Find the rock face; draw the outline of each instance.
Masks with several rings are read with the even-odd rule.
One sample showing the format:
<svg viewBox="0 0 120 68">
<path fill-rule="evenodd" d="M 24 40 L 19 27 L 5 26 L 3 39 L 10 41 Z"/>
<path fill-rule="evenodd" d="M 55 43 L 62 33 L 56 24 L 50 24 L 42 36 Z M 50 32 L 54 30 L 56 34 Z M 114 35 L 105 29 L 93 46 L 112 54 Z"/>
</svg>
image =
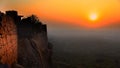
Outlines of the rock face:
<svg viewBox="0 0 120 68">
<path fill-rule="evenodd" d="M 14 21 L 10 16 L 6 14 L 6 15 L 2 13 L 0 13 L 0 59 L 1 57 L 0 63 L 1 61 L 4 65 L 5 63 L 9 64 L 9 67 L 13 62 L 14 64 L 17 60 L 17 32 L 16 27 Z"/>
<path fill-rule="evenodd" d="M 48 46 L 47 34 L 46 25 L 41 23 L 40 22 L 36 20 L 35 16 L 31 16 L 27 18 L 26 18 L 21 21 L 22 22 L 18 24 L 18 39 L 19 37 L 18 42 L 19 45 L 18 50 L 18 55 L 21 55 L 19 56 L 18 57 L 18 63 L 22 65 L 26 68 L 48 68 L 50 67 L 49 62 L 49 51 L 50 53 Z"/>
<path fill-rule="evenodd" d="M 7 51 L 2 52 L 4 53 L 7 55 L 11 56 L 11 58 L 9 57 L 5 57 L 5 59 L 7 58 L 8 60 L 5 60 L 3 61 L 8 63 L 6 64 L 16 64 L 16 63 L 20 65 L 25 68 L 51 68 L 51 54 L 52 50 L 48 43 L 47 34 L 47 27 L 46 25 L 41 23 L 36 16 L 32 15 L 29 17 L 21 19 L 21 16 L 18 16 L 16 11 L 6 11 L 6 15 L 9 17 L 5 17 L 7 21 L 1 23 L 6 23 L 6 27 L 3 28 L 6 28 L 6 29 L 11 27 L 12 31 L 13 31 L 12 34 L 9 39 L 7 39 L 8 42 L 12 42 L 8 44 L 6 44 L 7 48 L 5 48 L 1 47 L 3 45 L 0 45 L 1 48 L 0 51 L 0 55 L 2 55 L 3 56 L 1 52 L 3 51 L 1 50 L 7 49 L 11 50 L 12 53 L 7 53 Z M 4 21 L 3 18 L 0 20 Z M 8 25 L 9 22 L 10 22 L 12 23 Z M 10 31 L 11 30 L 5 32 L 5 33 Z M 10 17 L 10 21 L 9 19 Z M 4 27 L 0 27 L 2 28 Z M 6 38 L 5 36 L 4 38 Z M 9 50 L 8 52 L 10 52 Z M 2 34 L 3 36 L 3 33 Z"/>
</svg>

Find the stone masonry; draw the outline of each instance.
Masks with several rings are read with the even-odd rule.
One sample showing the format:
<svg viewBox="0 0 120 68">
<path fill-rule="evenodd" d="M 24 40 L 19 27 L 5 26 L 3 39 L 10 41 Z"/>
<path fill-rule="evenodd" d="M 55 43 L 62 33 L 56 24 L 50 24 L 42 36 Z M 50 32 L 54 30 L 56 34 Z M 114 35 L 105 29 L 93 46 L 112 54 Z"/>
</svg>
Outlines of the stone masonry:
<svg viewBox="0 0 120 68">
<path fill-rule="evenodd" d="M 1 58 L 0 62 L 4 63 L 2 64 L 7 64 L 11 65 L 11 64 L 16 62 L 17 60 L 17 33 L 15 24 L 13 19 L 9 16 L 5 14 L 1 13 L 0 14 L 0 58 Z"/>
</svg>

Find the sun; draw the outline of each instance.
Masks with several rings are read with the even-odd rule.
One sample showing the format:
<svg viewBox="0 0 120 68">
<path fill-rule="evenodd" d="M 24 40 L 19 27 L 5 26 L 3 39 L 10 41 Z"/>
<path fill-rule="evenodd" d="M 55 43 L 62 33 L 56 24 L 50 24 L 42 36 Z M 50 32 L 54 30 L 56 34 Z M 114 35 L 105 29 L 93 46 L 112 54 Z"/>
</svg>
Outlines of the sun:
<svg viewBox="0 0 120 68">
<path fill-rule="evenodd" d="M 98 16 L 96 13 L 92 13 L 92 15 L 91 13 L 89 17 L 91 21 L 93 21 L 97 20 Z"/>
</svg>

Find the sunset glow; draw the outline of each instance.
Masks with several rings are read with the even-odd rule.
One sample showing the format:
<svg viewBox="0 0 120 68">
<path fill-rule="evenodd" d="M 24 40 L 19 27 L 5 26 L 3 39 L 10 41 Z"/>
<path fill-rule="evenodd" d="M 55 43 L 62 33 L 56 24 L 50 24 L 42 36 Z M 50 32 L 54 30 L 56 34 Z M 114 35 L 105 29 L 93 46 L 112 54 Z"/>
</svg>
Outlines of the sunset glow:
<svg viewBox="0 0 120 68">
<path fill-rule="evenodd" d="M 34 0 L 36 1 L 30 0 L 23 0 L 19 1 L 15 0 L 11 1 L 6 0 L 2 0 L 0 3 L 0 6 L 4 6 L 2 8 L 2 10 L 13 9 L 17 10 L 21 13 L 19 14 L 23 14 L 27 16 L 31 14 L 32 13 L 38 16 L 40 19 L 48 24 L 56 24 L 59 26 L 63 24 L 70 25 L 75 25 L 85 27 L 85 28 L 89 26 L 90 27 L 95 26 L 93 27 L 98 27 L 106 26 L 104 27 L 111 25 L 115 23 L 120 23 L 120 1 L 118 0 Z M 94 21 L 95 24 L 89 24 L 87 23 L 91 23 L 91 21 Z M 52 20 L 52 23 L 51 22 Z"/>
</svg>

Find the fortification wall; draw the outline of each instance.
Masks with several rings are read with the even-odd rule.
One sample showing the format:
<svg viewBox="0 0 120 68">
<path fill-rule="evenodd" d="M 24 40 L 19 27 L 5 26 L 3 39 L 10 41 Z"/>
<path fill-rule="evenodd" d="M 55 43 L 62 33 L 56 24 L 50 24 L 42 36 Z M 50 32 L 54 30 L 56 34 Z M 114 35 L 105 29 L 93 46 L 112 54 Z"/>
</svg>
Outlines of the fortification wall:
<svg viewBox="0 0 120 68">
<path fill-rule="evenodd" d="M 0 28 L 0 58 L 1 58 L 0 62 L 2 62 L 4 64 L 5 63 L 10 65 L 15 62 L 17 61 L 17 34 L 16 27 L 12 18 L 6 15 L 2 15 L 4 16 L 1 16 L 1 18 L 0 25 L 1 23 Z"/>
<path fill-rule="evenodd" d="M 26 68 L 51 68 L 50 63 L 51 65 L 51 50 L 48 45 L 47 34 L 47 27 L 46 25 L 39 22 L 35 17 L 35 16 L 28 17 L 24 19 L 21 20 L 21 16 L 19 16 L 17 15 L 17 11 L 6 11 L 6 14 L 2 14 L 2 16 L 0 13 L 0 59 L 1 57 L 0 63 L 1 61 L 4 65 L 5 63 L 11 65 L 12 63 L 14 67 L 16 63 L 21 65 Z"/>
</svg>

